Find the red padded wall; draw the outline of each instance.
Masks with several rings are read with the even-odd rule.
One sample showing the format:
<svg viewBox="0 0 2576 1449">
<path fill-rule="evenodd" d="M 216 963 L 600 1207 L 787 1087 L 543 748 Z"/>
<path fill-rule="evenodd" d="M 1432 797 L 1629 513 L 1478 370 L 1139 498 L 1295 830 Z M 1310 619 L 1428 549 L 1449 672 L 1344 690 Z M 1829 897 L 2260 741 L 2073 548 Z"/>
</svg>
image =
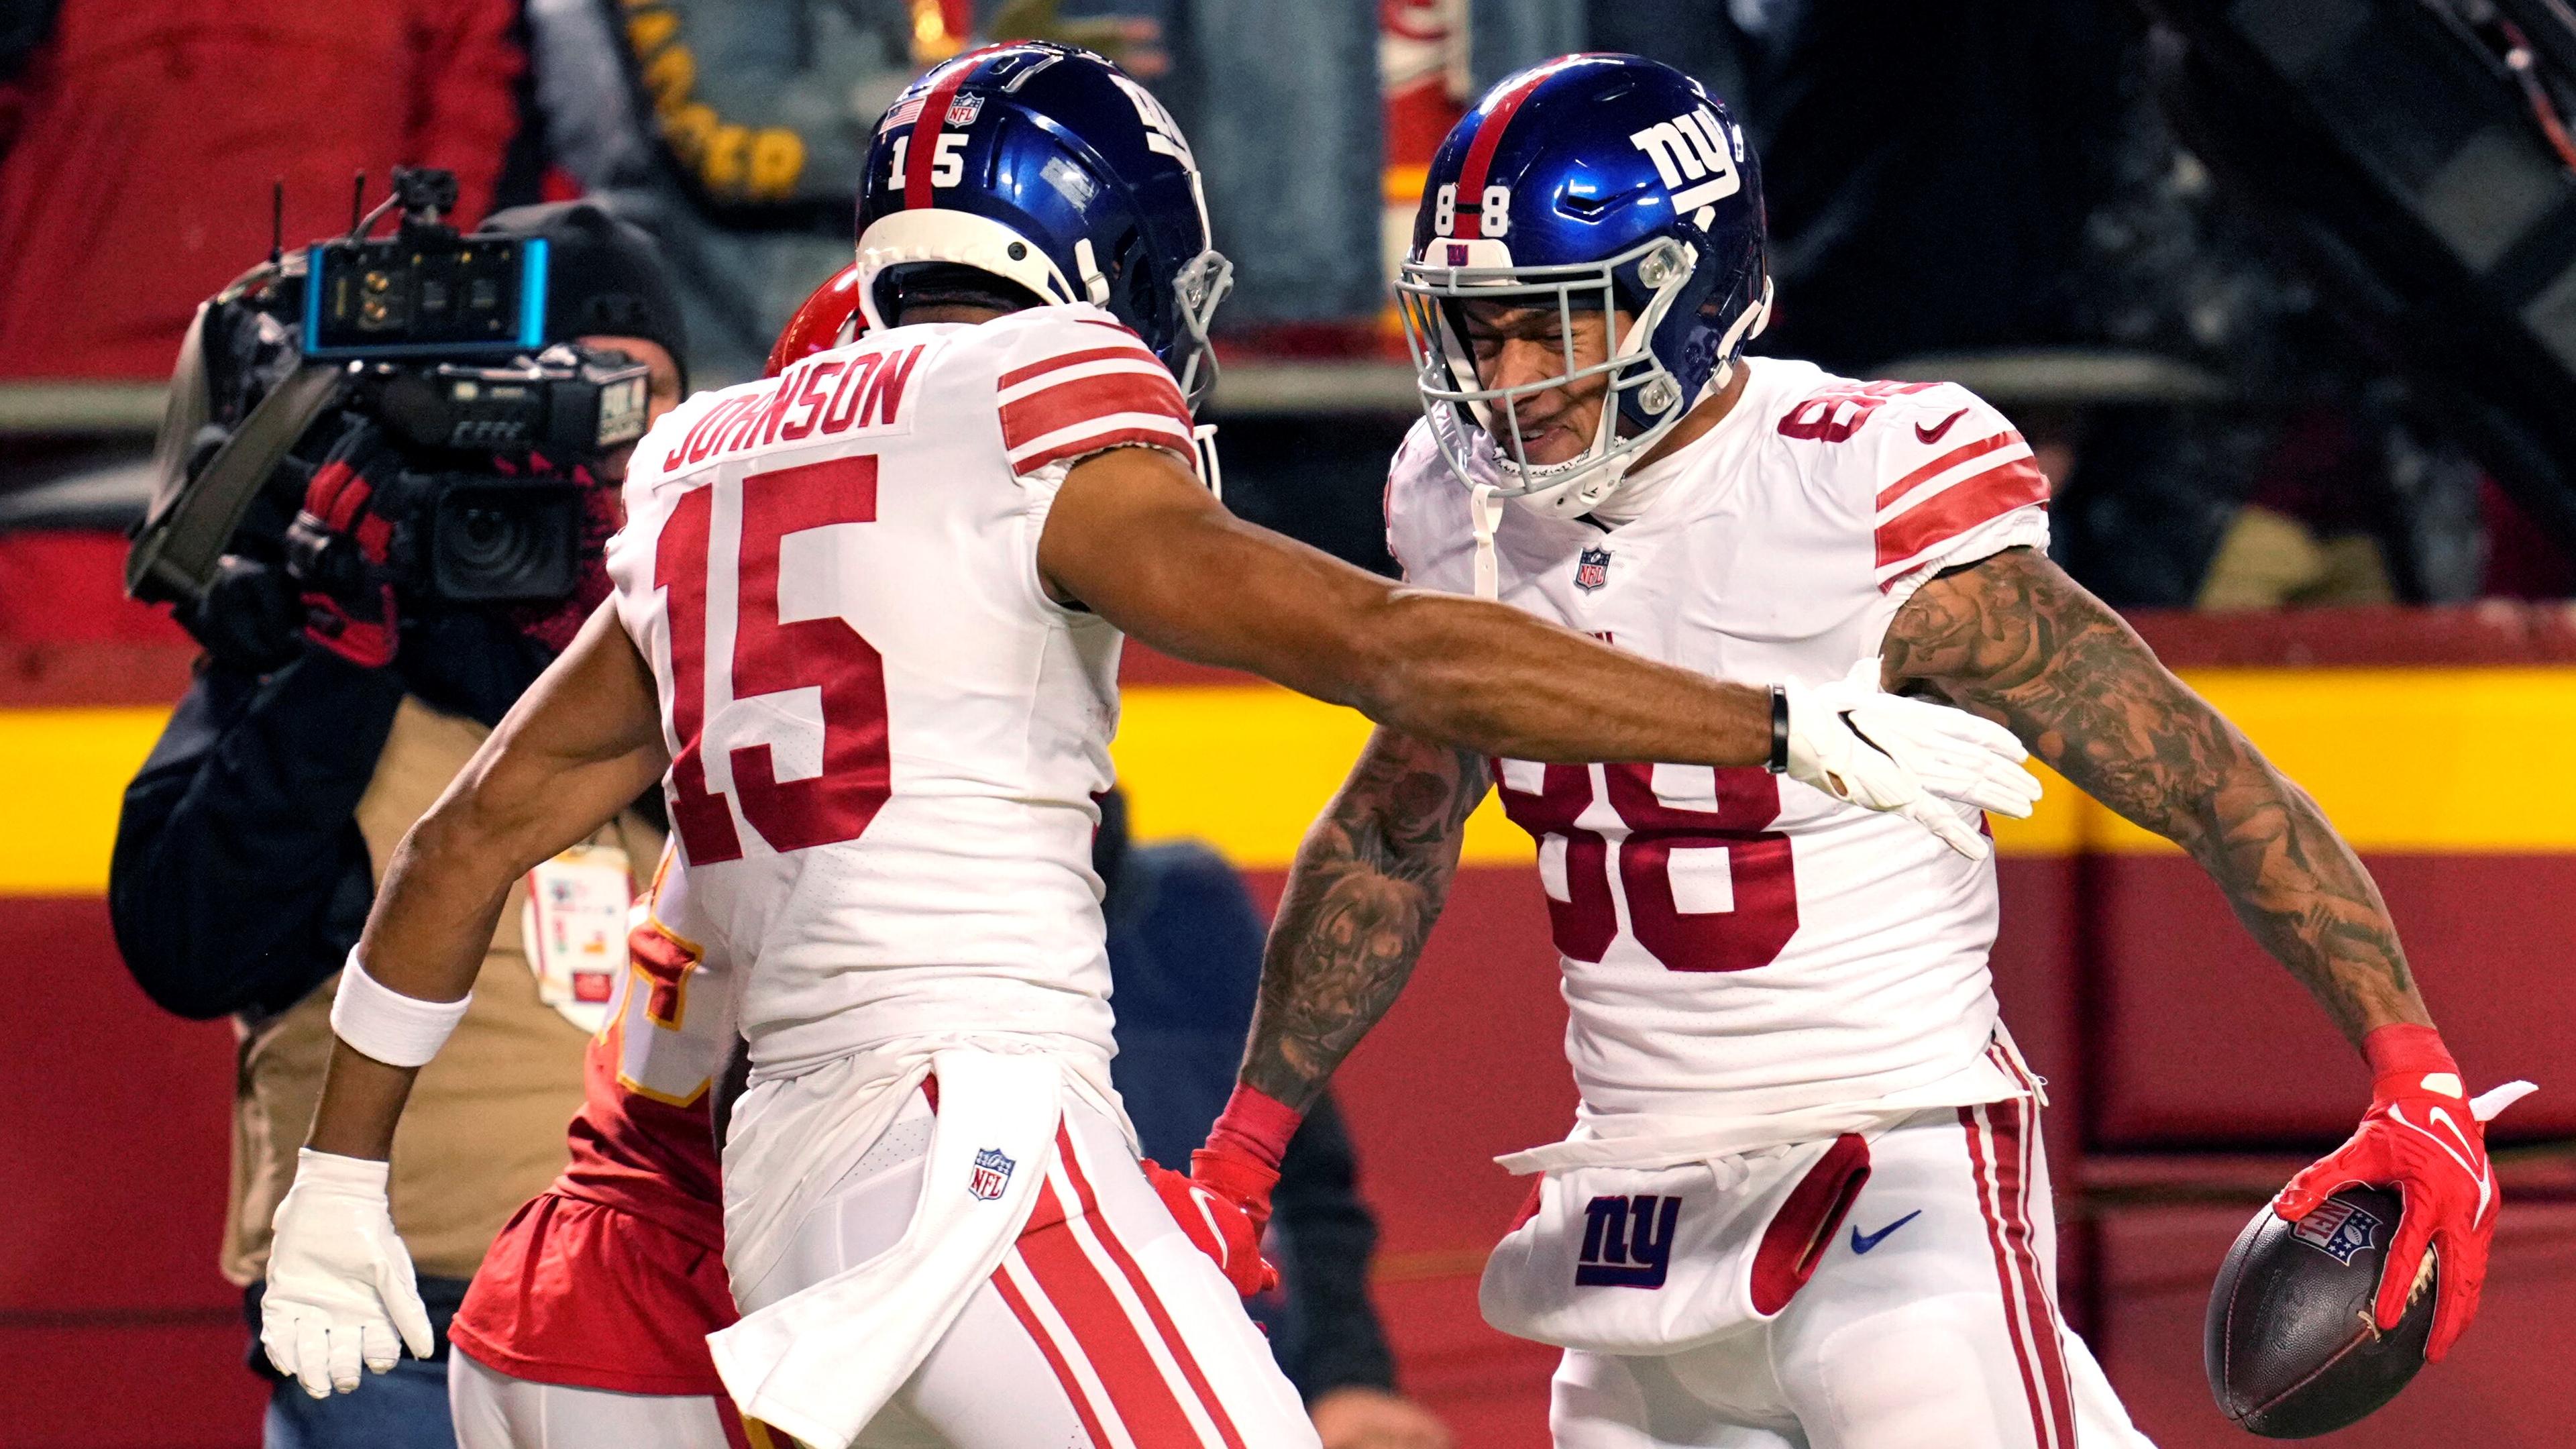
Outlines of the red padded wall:
<svg viewBox="0 0 2576 1449">
<path fill-rule="evenodd" d="M 156 1010 L 132 984 L 115 953 L 101 899 L 0 898 L 0 959 L 13 965 L 12 1003 L 0 1016 L 0 1118 L 0 1297 L 0 1447 L 18 1449 L 237 1449 L 255 1443 L 263 1386 L 244 1369 L 240 1295 L 215 1269 L 228 1178 L 233 1032 L 228 1023 L 186 1023 Z"/>
<path fill-rule="evenodd" d="M 2359 1060 L 2288 973 L 2261 952 L 2196 865 L 2178 856 L 2121 856 L 2090 860 L 2077 910 L 2090 913 L 2089 950 L 2064 964 L 2090 981 L 2100 1016 L 2091 1051 L 2097 1148 L 2126 1148 L 2334 1140 L 2348 1133 L 2368 1092 Z M 2545 1082 L 2566 1051 L 2567 1023 L 2576 1020 L 2576 974 L 2567 969 L 2569 942 L 2576 934 L 2576 855 L 2373 855 L 2369 859 L 2443 1034 L 2477 1086 L 2524 1075 Z M 2576 1132 L 2576 1092 L 2535 1095 L 2497 1124 L 2500 1139 Z"/>
</svg>

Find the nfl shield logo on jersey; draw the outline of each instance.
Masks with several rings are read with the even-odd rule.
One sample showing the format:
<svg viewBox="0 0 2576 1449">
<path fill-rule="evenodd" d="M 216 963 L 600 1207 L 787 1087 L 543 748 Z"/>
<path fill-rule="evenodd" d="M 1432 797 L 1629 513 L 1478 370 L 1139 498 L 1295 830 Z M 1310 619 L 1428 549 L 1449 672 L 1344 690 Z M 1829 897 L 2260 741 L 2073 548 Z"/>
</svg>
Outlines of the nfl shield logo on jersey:
<svg viewBox="0 0 2576 1449">
<path fill-rule="evenodd" d="M 2375 1215 L 2347 1203 L 2329 1198 L 2292 1226 L 2292 1236 L 2348 1266 L 2355 1254 L 2372 1246 L 2380 1221 Z"/>
<path fill-rule="evenodd" d="M 982 1201 L 994 1201 L 1002 1196 L 1015 1166 L 1011 1157 L 996 1149 L 982 1149 L 977 1152 L 973 1161 L 969 1190 L 972 1197 Z"/>
<path fill-rule="evenodd" d="M 1580 551 L 1574 582 L 1578 588 L 1588 593 L 1604 586 L 1612 555 L 1606 548 L 1588 547 Z"/>
</svg>

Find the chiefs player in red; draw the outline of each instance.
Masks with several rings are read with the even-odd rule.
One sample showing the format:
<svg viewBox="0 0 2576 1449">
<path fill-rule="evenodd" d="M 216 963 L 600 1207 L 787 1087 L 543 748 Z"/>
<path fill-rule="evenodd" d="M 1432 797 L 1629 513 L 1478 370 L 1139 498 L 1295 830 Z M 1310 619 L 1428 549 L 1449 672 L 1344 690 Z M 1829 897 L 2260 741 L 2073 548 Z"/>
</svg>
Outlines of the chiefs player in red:
<svg viewBox="0 0 2576 1449">
<path fill-rule="evenodd" d="M 461 1449 L 709 1449 L 782 1443 L 739 1417 L 719 1380 L 704 1338 L 737 1318 L 722 1262 L 722 1212 L 709 1098 L 734 1039 L 726 971 L 649 914 L 666 889 L 680 889 L 666 854 L 641 921 L 630 935 L 630 969 L 606 1025 L 587 1048 L 585 1105 L 569 1127 L 571 1162 L 550 1189 L 522 1207 L 492 1245 L 452 1326 L 451 1406 Z M 855 264 L 817 288 L 782 332 L 769 358 L 769 376 L 807 355 L 853 340 L 856 326 Z"/>
</svg>

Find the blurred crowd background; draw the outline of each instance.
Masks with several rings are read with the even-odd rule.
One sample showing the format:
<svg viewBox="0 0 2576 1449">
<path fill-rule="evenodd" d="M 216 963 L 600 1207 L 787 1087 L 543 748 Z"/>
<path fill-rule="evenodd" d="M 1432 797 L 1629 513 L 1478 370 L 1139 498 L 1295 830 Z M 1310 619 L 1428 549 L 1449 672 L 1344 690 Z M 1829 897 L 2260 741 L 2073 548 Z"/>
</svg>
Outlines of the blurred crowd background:
<svg viewBox="0 0 2576 1449">
<path fill-rule="evenodd" d="M 1510 69 L 1575 48 L 1632 50 L 1685 67 L 1736 107 L 1764 156 L 1780 305 L 1761 349 L 1861 375 L 1949 375 L 1986 391 L 2024 423 L 2056 482 L 2061 561 L 2117 605 L 2219 607 L 2562 596 L 2573 583 L 2562 541 L 2482 469 L 2387 362 L 2333 317 L 2273 226 L 2180 140 L 2161 100 L 2149 15 L 2126 0 L 1977 0 L 1931 5 L 1795 0 L 1008 0 L 385 0 L 15 2 L 0 41 L 0 382 L 127 385 L 11 389 L 0 431 L 0 530 L 121 529 L 140 502 L 139 440 L 192 308 L 269 248 L 272 185 L 283 181 L 288 245 L 344 228 L 353 178 L 424 163 L 459 173 L 462 222 L 524 202 L 588 195 L 653 232 L 681 280 L 697 385 L 751 376 L 797 300 L 848 257 L 854 173 L 873 119 L 919 70 L 984 39 L 1045 36 L 1097 46 L 1145 79 L 1181 118 L 1204 164 L 1214 225 L 1240 280 L 1220 319 L 1237 375 L 1217 405 L 1245 512 L 1381 566 L 1373 514 L 1379 460 L 1413 409 L 1384 307 L 1428 153 L 1473 94 Z M 0 592 L 0 635 L 41 630 L 7 590 Z"/>
<path fill-rule="evenodd" d="M 2566 133 L 2576 16 L 2549 0 L 793 0 L 0 0 L 0 770 L 0 954 L 27 986 L 1 1016 L 0 1376 L 0 1449 L 240 1447 L 266 1393 L 242 1371 L 239 1293 L 214 1274 L 234 1036 L 155 1012 L 120 969 L 103 902 L 119 792 L 202 663 L 168 613 L 123 597 L 126 536 L 147 503 L 164 384 L 195 307 L 271 250 L 339 233 L 400 165 L 453 170 L 462 225 L 524 203 L 585 197 L 651 235 L 680 293 L 692 387 L 751 378 L 797 302 L 850 258 L 854 174 L 878 114 L 921 70 L 984 40 L 1049 37 L 1103 50 L 1165 99 L 1193 141 L 1237 289 L 1219 317 L 1224 374 L 1213 401 L 1230 507 L 1366 566 L 1389 570 L 1378 513 L 1387 456 L 1419 411 L 1387 296 L 1432 149 L 1484 86 L 1572 49 L 1633 50 L 1696 74 L 1744 120 L 1763 160 L 1778 310 L 1755 348 L 1859 376 L 1963 381 L 2017 419 L 2053 482 L 2054 550 L 2325 802 L 2386 887 L 2450 1038 L 2481 1082 L 2529 1074 L 2545 1088 L 2498 1157 L 2513 1199 L 2479 1331 L 2351 1445 L 2576 1442 L 2563 1368 L 2576 1259 L 2576 1095 L 2547 1076 L 2576 1005 L 2576 669 L 2576 235 L 2576 149 Z M 2039 822 L 2003 832 L 2006 925 L 1995 963 L 2009 1018 L 2051 1085 L 2067 1301 L 2145 1426 L 2169 1447 L 2236 1441 L 2199 1389 L 2198 1314 L 2218 1253 L 2271 1186 L 2348 1127 L 2363 1086 L 2340 1041 L 2235 929 L 2205 880 L 2101 812 L 2059 797 Z M 1474 1315 L 1475 1268 L 1524 1191 L 1483 1159 L 1559 1135 L 1568 1109 L 1552 960 L 1525 844 L 1479 834 L 1415 989 L 1342 1078 L 1359 1188 L 1384 1228 L 1370 1282 L 1389 1340 L 1364 1352 L 1476 1449 L 1542 1443 L 1548 1354 L 1489 1332 Z M 1357 746 L 1351 719 L 1149 657 L 1133 661 L 1120 761 L 1141 839 L 1198 836 L 1244 873 L 1255 915 L 1275 901 L 1290 846 Z M 2223 21 L 2310 86 L 2302 124 L 2204 44 Z M 2359 153 L 2392 161 L 2402 219 L 2354 201 Z M 2509 338 L 2478 309 L 2485 282 L 2520 299 Z"/>
</svg>

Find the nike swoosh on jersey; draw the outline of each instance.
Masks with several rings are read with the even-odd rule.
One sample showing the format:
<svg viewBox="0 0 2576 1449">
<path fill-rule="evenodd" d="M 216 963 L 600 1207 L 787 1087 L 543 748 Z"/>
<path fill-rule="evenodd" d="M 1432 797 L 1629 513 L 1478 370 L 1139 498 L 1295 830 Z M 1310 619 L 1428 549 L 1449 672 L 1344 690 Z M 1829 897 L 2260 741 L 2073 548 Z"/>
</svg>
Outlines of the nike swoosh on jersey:
<svg viewBox="0 0 2576 1449">
<path fill-rule="evenodd" d="M 1937 425 L 1928 429 L 1919 423 L 1915 425 L 1915 431 L 1920 441 L 1926 444 L 1938 442 L 1969 409 L 1961 408 L 1948 416 Z"/>
<path fill-rule="evenodd" d="M 1871 1251 L 1884 1239 L 1920 1215 L 1919 1209 L 1903 1216 L 1874 1233 L 1864 1235 L 1855 1223 L 1851 1230 L 1851 1246 L 1855 1254 L 1865 1254 Z"/>
</svg>

